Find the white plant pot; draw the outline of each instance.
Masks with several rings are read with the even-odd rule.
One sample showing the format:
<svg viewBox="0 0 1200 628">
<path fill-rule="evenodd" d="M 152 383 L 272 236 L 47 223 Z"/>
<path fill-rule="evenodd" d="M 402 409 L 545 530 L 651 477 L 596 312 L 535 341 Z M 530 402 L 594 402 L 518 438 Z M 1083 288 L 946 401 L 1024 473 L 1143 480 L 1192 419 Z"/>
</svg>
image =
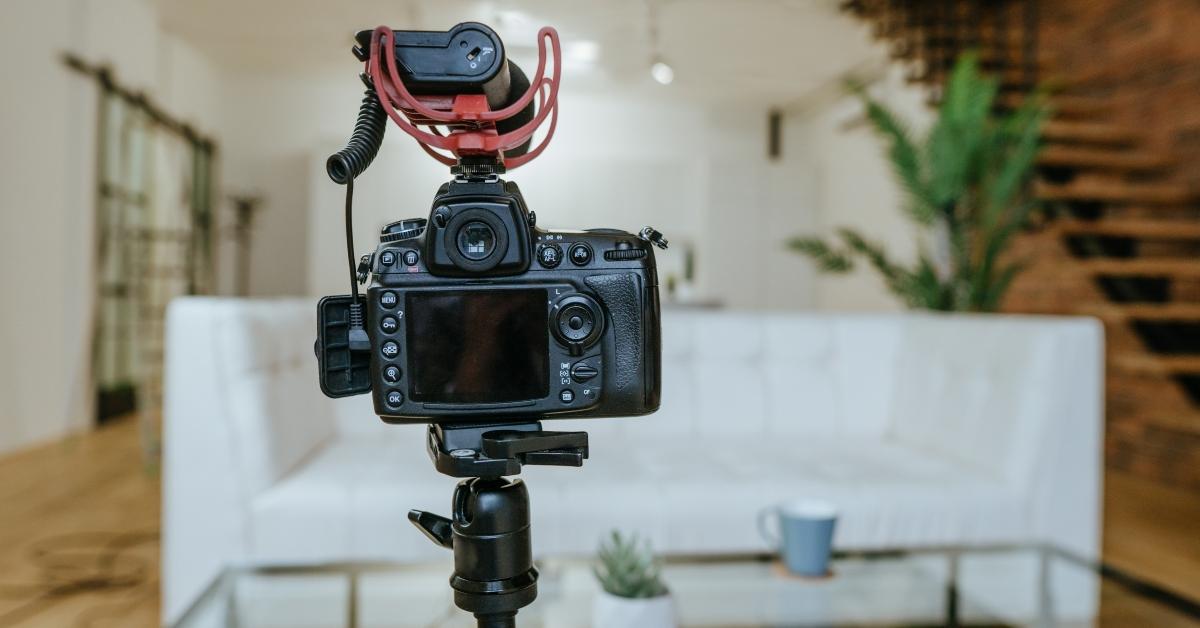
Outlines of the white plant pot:
<svg viewBox="0 0 1200 628">
<path fill-rule="evenodd" d="M 593 603 L 592 624 L 593 628 L 676 628 L 677 624 L 673 598 L 669 594 L 653 598 L 643 598 L 639 599 L 618 597 L 601 590 L 597 593 Z"/>
</svg>

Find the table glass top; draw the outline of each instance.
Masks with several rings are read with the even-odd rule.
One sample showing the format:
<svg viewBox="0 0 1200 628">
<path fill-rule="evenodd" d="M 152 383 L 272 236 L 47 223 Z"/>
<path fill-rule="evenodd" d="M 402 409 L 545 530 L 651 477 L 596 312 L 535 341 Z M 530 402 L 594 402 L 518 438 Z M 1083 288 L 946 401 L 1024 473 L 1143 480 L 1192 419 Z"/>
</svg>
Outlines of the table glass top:
<svg viewBox="0 0 1200 628">
<path fill-rule="evenodd" d="M 825 579 L 790 576 L 778 562 L 763 557 L 671 558 L 662 573 L 673 595 L 680 626 L 693 627 L 870 626 L 1054 626 L 1137 625 L 1200 627 L 1194 605 L 1163 597 L 1160 592 L 1049 548 L 995 548 L 991 549 L 910 551 L 839 556 Z M 452 565 L 448 554 L 445 562 L 417 564 L 372 563 L 227 569 L 174 628 L 330 628 L 475 627 L 472 617 L 454 607 L 448 581 Z M 599 590 L 587 559 L 556 558 L 537 561 L 540 573 L 538 600 L 519 612 L 517 626 L 566 628 L 591 626 L 592 601 Z"/>
</svg>

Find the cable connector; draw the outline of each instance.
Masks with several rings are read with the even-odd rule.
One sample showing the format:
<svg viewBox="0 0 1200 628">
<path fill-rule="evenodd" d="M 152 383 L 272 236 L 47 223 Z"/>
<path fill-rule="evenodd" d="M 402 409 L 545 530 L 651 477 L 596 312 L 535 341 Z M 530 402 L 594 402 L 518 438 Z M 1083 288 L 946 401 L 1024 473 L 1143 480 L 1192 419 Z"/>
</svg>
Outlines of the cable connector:
<svg viewBox="0 0 1200 628">
<path fill-rule="evenodd" d="M 350 325 L 348 333 L 348 343 L 351 351 L 370 351 L 370 341 L 365 329 L 364 321 L 361 304 L 357 303 L 353 303 L 350 307 Z"/>
</svg>

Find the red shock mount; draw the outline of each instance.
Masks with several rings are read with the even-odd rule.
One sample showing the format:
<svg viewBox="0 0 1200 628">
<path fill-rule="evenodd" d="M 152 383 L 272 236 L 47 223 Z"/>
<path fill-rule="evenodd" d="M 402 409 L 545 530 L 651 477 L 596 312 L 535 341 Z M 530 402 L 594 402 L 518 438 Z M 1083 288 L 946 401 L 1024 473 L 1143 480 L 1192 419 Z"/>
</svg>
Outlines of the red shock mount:
<svg viewBox="0 0 1200 628">
<path fill-rule="evenodd" d="M 366 72 L 370 76 L 383 109 L 401 130 L 412 136 L 428 154 L 443 164 L 453 166 L 463 157 L 491 157 L 509 169 L 523 165 L 540 155 L 554 135 L 557 118 L 557 98 L 561 69 L 561 49 L 557 31 L 548 25 L 538 31 L 539 63 L 529 88 L 521 98 L 499 110 L 491 111 L 484 94 L 434 95 L 413 96 L 405 86 L 400 76 L 395 55 L 381 55 L 380 50 L 394 50 L 394 35 L 392 29 L 381 25 L 374 30 L 370 44 L 370 55 L 366 63 Z M 496 122 L 511 118 L 527 107 L 536 94 L 538 98 L 537 112 L 531 121 L 504 134 L 497 133 Z M 550 120 L 545 137 L 533 148 L 524 154 L 505 158 L 504 153 L 528 142 L 548 116 Z M 552 74 L 547 75 L 548 42 L 553 64 Z"/>
</svg>

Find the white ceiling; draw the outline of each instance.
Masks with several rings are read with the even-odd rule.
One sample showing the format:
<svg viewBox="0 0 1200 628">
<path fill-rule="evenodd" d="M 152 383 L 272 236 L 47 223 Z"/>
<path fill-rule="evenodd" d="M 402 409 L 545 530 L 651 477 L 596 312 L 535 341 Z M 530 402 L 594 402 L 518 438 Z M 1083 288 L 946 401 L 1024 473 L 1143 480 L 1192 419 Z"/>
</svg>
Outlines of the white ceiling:
<svg viewBox="0 0 1200 628">
<path fill-rule="evenodd" d="M 482 21 L 498 29 L 512 57 L 531 71 L 536 62 L 534 41 L 537 28 L 546 23 L 558 28 L 568 55 L 566 70 L 572 82 L 648 90 L 673 90 L 674 94 L 706 100 L 784 104 L 827 84 L 877 55 L 862 24 L 837 10 L 837 0 L 659 0 L 653 10 L 646 0 L 341 0 L 156 0 L 167 29 L 185 39 L 227 70 L 276 73 L 357 71 L 358 66 L 348 52 L 353 32 L 383 23 L 395 28 L 444 29 L 460 21 Z M 649 15 L 656 9 L 661 56 L 675 69 L 675 84 L 663 89 L 650 81 L 648 69 L 654 54 Z"/>
</svg>

